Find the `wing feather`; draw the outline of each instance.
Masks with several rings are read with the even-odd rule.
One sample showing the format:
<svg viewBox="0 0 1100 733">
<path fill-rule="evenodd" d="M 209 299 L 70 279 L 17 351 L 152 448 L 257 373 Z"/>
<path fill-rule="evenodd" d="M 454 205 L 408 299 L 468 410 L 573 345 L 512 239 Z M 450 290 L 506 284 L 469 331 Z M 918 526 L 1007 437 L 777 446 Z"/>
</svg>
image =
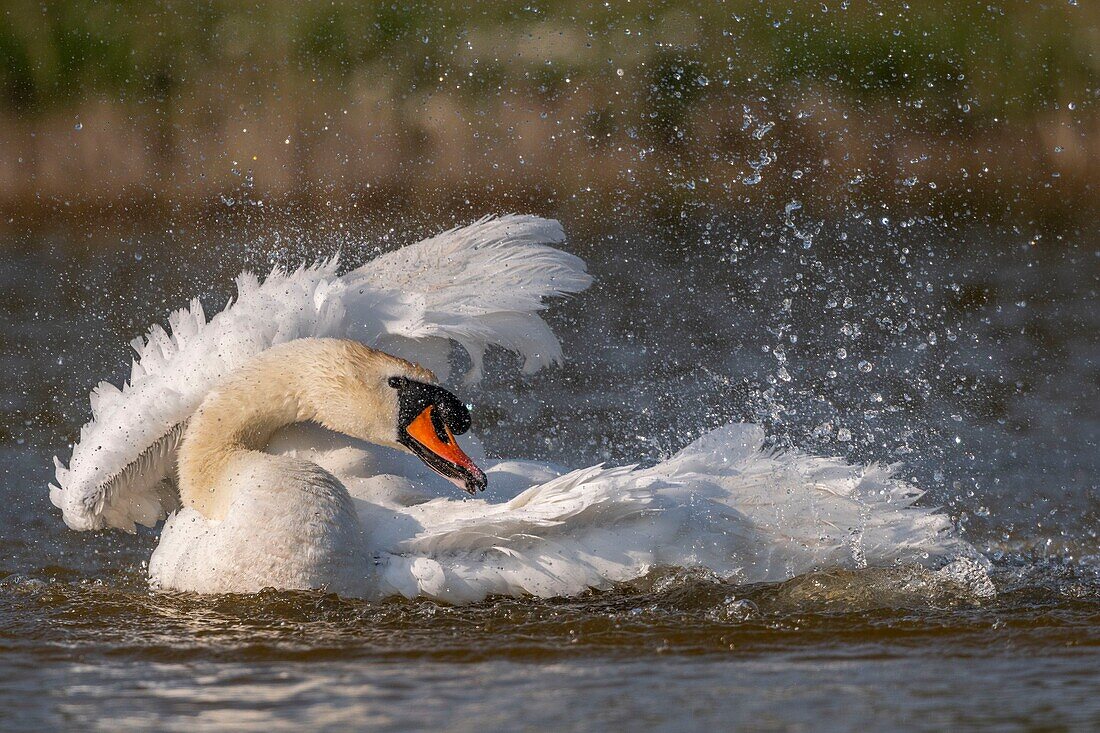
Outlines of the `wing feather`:
<svg viewBox="0 0 1100 733">
<path fill-rule="evenodd" d="M 313 298 L 335 278 L 336 259 L 290 273 L 275 270 L 262 285 L 250 272 L 239 276 L 237 301 L 207 322 L 198 300 L 169 318 L 172 335 L 156 324 L 145 337 L 132 343 L 137 354 L 129 380 L 119 389 L 104 381 L 91 394 L 92 420 L 83 427 L 67 468 L 57 460 L 56 484 L 51 487 L 51 501 L 62 510 L 67 525 L 78 530 L 101 529 L 108 526 L 133 531 L 136 523 L 152 526 L 176 507 L 157 486 L 171 473 L 184 424 L 212 386 L 230 371 L 264 349 L 292 338 L 336 335 L 344 320 L 339 301 Z"/>
<path fill-rule="evenodd" d="M 382 256 L 344 277 L 349 292 L 348 309 L 353 315 L 364 309 L 379 314 L 386 341 L 395 354 L 422 363 L 438 372 L 447 373 L 447 364 L 434 353 L 425 354 L 421 346 L 443 339 L 455 341 L 468 352 L 474 365 L 465 380 L 475 381 L 481 377 L 482 356 L 489 345 L 497 345 L 519 354 L 524 360 L 524 371 L 529 373 L 561 361 L 561 344 L 538 314 L 548 305 L 545 299 L 583 291 L 593 282 L 582 259 L 548 245 L 562 243 L 566 237 L 559 222 L 526 215 L 510 215 L 497 218 L 486 217 L 467 227 L 452 230 Z M 380 293 L 391 295 L 387 305 L 380 303 Z M 366 341 L 373 341 L 374 334 L 365 333 Z"/>
</svg>

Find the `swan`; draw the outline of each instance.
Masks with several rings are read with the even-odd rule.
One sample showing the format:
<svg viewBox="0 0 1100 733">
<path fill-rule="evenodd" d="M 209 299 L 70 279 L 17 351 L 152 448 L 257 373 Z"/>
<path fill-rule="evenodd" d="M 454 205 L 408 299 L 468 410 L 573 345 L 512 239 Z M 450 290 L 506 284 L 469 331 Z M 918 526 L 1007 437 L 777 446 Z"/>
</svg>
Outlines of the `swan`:
<svg viewBox="0 0 1100 733">
<path fill-rule="evenodd" d="M 82 530 L 164 525 L 147 569 L 152 588 L 205 593 L 255 592 L 265 588 L 320 589 L 373 600 L 396 595 L 467 604 L 494 595 L 551 597 L 610 587 L 664 566 L 702 568 L 736 582 L 778 581 L 819 568 L 914 563 L 928 565 L 981 557 L 937 510 L 912 505 L 922 492 L 892 476 L 891 466 L 852 466 L 839 459 L 763 449 L 764 435 L 757 425 L 731 424 L 707 433 L 667 460 L 648 468 L 593 466 L 570 471 L 544 462 L 488 459 L 472 434 L 470 409 L 445 385 L 452 340 L 467 350 L 473 364 L 464 381 L 480 378 L 482 353 L 493 344 L 519 353 L 528 372 L 561 360 L 560 344 L 538 314 L 548 298 L 580 292 L 592 282 L 581 260 L 554 247 L 565 235 L 556 221 L 513 215 L 476 222 L 382 256 L 339 277 L 336 259 L 288 272 L 275 269 L 263 283 L 247 272 L 238 279 L 238 299 L 208 321 L 199 302 L 170 316 L 172 335 L 157 326 L 133 344 L 138 355 L 121 390 L 103 382 L 91 393 L 92 420 L 84 427 L 67 466 L 58 459 L 50 496 L 70 528 Z"/>
</svg>

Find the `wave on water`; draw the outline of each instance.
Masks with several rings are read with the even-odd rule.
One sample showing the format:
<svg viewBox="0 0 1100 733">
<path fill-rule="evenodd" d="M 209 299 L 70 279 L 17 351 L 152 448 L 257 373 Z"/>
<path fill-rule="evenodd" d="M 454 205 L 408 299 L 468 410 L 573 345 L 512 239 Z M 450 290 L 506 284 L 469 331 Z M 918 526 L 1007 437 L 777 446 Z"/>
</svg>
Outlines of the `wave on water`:
<svg viewBox="0 0 1100 733">
<path fill-rule="evenodd" d="M 132 578 L 86 579 L 58 567 L 0 579 L 2 649 L 33 652 L 79 648 L 91 653 L 177 661 L 190 658 L 293 659 L 382 657 L 471 658 L 568 655 L 579 649 L 618 653 L 654 650 L 690 653 L 728 651 L 731 644 L 747 648 L 820 642 L 831 634 L 903 639 L 935 630 L 936 634 L 971 633 L 1010 621 L 1020 629 L 1087 628 L 1100 612 L 1100 566 L 1084 563 L 1003 564 L 988 570 L 973 560 L 958 560 L 936 571 L 917 566 L 815 571 L 778 583 L 736 586 L 703 571 L 663 569 L 611 590 L 562 599 L 496 598 L 468 606 L 450 606 L 427 600 L 370 603 L 319 592 L 264 591 L 258 594 L 209 596 L 150 592 Z M 807 634 L 801 642 L 791 636 L 794 631 Z"/>
</svg>

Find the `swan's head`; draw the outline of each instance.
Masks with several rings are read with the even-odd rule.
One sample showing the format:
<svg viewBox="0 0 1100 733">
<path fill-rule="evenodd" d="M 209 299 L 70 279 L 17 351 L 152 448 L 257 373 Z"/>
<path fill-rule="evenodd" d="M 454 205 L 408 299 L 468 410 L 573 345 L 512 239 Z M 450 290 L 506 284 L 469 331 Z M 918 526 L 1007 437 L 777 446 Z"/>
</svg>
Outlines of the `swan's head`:
<svg viewBox="0 0 1100 733">
<path fill-rule="evenodd" d="M 460 448 L 455 437 L 468 431 L 471 425 L 470 411 L 455 395 L 437 385 L 412 379 L 406 376 L 390 376 L 386 382 L 398 395 L 397 442 L 422 460 L 426 465 L 471 494 L 486 488 L 487 482 L 486 476 Z"/>
<path fill-rule="evenodd" d="M 308 400 L 315 406 L 315 419 L 330 428 L 370 442 L 390 446 L 413 453 L 433 470 L 471 494 L 486 487 L 487 477 L 462 450 L 455 437 L 468 431 L 471 425 L 470 411 L 454 394 L 439 386 L 431 372 L 416 365 L 351 341 L 319 339 L 323 346 L 311 371 L 321 377 L 314 382 L 320 390 Z M 337 352 L 329 360 L 330 346 Z"/>
</svg>

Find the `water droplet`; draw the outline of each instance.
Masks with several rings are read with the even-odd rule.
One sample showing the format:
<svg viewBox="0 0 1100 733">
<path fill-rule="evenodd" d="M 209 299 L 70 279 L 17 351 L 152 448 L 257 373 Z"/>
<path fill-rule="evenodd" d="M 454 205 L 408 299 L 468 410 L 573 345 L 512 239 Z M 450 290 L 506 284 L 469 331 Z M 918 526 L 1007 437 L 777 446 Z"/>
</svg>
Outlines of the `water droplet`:
<svg viewBox="0 0 1100 733">
<path fill-rule="evenodd" d="M 852 439 L 852 435 L 850 431 L 846 428 L 840 428 L 837 433 L 837 440 L 840 442 L 848 442 Z"/>
<path fill-rule="evenodd" d="M 858 363 L 857 366 L 860 372 L 867 373 L 872 372 L 873 366 L 869 361 L 863 360 Z"/>
<path fill-rule="evenodd" d="M 837 358 L 843 360 L 847 358 L 848 354 L 845 348 L 837 348 L 836 354 Z"/>
<path fill-rule="evenodd" d="M 74 125 L 74 130 L 79 131 L 81 131 L 83 127 L 82 123 L 79 122 Z"/>
</svg>

